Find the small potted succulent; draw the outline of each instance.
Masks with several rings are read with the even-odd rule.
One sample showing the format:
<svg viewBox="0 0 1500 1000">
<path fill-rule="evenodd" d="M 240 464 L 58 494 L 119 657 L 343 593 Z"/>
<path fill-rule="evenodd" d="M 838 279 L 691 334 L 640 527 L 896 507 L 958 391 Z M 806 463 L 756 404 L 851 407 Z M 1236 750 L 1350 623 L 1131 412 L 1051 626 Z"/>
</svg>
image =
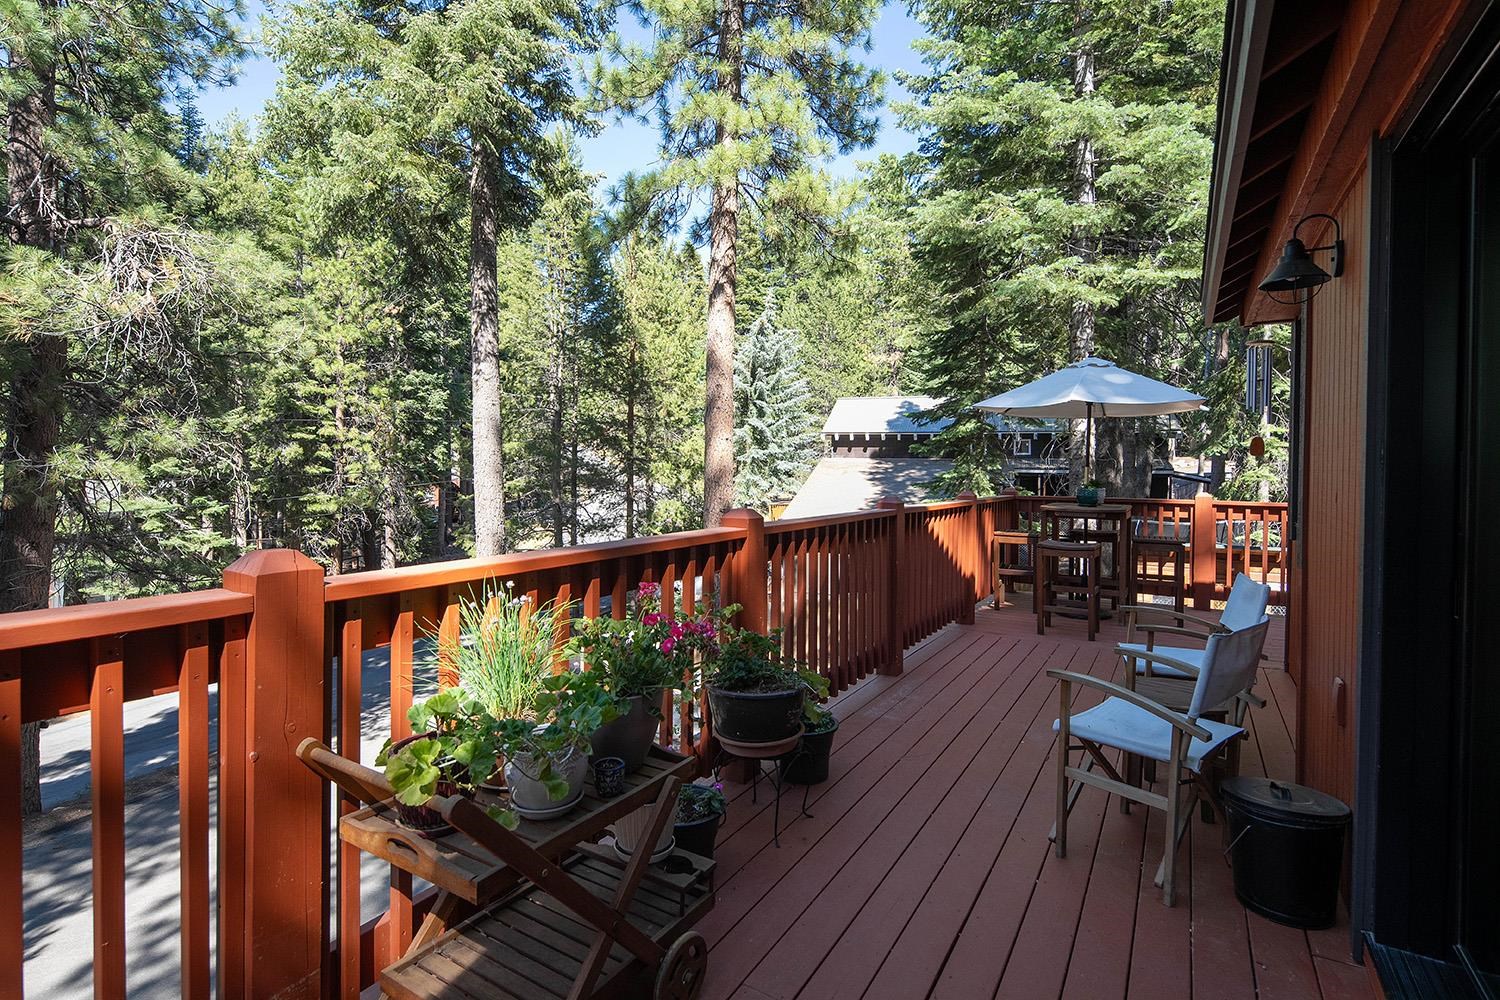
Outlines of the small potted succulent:
<svg viewBox="0 0 1500 1000">
<path fill-rule="evenodd" d="M 782 653 L 779 630 L 769 635 L 725 625 L 713 652 L 705 657 L 704 673 L 713 719 L 713 733 L 732 751 L 735 743 L 762 746 L 795 740 L 801 729 L 804 703 L 809 692 L 820 699 L 828 694 L 828 681 L 814 672 L 802 669 Z"/>
<path fill-rule="evenodd" d="M 720 782 L 710 784 L 694 783 L 683 786 L 680 791 L 673 837 L 678 848 L 708 859 L 713 859 L 718 829 L 722 824 L 727 811 L 727 804 Z"/>
<path fill-rule="evenodd" d="M 601 617 L 580 621 L 566 652 L 591 673 L 600 677 L 605 689 L 628 704 L 622 715 L 599 729 L 592 738 L 593 753 L 598 757 L 619 757 L 625 761 L 628 774 L 642 766 L 662 720 L 662 695 L 670 689 L 689 693 L 695 653 L 715 642 L 723 613 L 710 611 L 671 618 L 662 609 L 667 600 L 656 583 L 642 583 L 624 619 Z"/>
<path fill-rule="evenodd" d="M 473 796 L 478 785 L 492 776 L 500 751 L 496 723 L 479 702 L 450 687 L 412 707 L 407 714 L 415 734 L 397 742 L 387 741 L 376 758 L 376 765 L 383 768 L 396 797 L 399 822 L 425 835 L 434 836 L 449 829 L 439 812 L 426 804 L 433 796 Z"/>
<path fill-rule="evenodd" d="M 777 760 L 782 779 L 792 784 L 809 785 L 819 784 L 827 780 L 834 738 L 838 728 L 838 720 L 831 712 L 809 699 L 805 704 L 803 717 L 804 735 L 800 749 Z"/>
<path fill-rule="evenodd" d="M 499 753 L 504 753 L 506 782 L 510 793 L 510 808 L 499 817 L 506 826 L 514 826 L 518 816 L 542 819 L 564 814 L 582 798 L 590 753 L 590 737 L 599 727 L 613 721 L 622 711 L 621 703 L 588 672 L 568 672 L 546 678 L 535 700 L 535 718 L 507 719 L 497 724 L 495 741 Z"/>
<path fill-rule="evenodd" d="M 1104 502 L 1106 494 L 1105 485 L 1097 479 L 1089 479 L 1079 489 L 1076 496 L 1077 502 L 1082 506 L 1097 506 Z"/>
</svg>

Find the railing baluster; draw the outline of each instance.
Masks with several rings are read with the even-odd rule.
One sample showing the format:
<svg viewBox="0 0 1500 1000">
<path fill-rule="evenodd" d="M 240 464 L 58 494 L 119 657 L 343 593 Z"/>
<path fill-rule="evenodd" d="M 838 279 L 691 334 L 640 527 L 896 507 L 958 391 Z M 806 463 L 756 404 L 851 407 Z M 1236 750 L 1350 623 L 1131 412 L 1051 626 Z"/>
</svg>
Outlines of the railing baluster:
<svg viewBox="0 0 1500 1000">
<path fill-rule="evenodd" d="M 178 683 L 179 714 L 178 719 L 181 959 L 181 990 L 184 1000 L 208 1000 L 214 987 L 210 975 L 209 809 L 209 709 L 208 705 L 209 665 L 209 631 L 207 623 L 197 622 L 179 628 L 181 659 Z"/>
<path fill-rule="evenodd" d="M 390 645 L 391 738 L 398 741 L 412 735 L 412 728 L 407 714 L 413 704 L 414 617 L 412 596 L 408 590 L 398 595 L 398 609 L 393 626 Z M 410 873 L 392 865 L 390 869 L 390 887 L 386 950 L 389 961 L 393 962 L 406 953 L 413 936 L 413 881 Z"/>
<path fill-rule="evenodd" d="M 339 709 L 338 753 L 358 764 L 361 754 L 363 622 L 358 600 L 343 604 L 343 620 L 339 633 Z M 357 1000 L 360 992 L 361 920 L 360 862 L 361 854 L 359 847 L 340 839 L 337 859 L 339 976 L 338 992 L 342 1000 Z M 360 804 L 351 794 L 340 791 L 338 816 L 346 815 L 360 808 Z"/>
<path fill-rule="evenodd" d="M 90 701 L 90 758 L 93 853 L 94 995 L 101 1000 L 115 1000 L 126 995 L 125 944 L 124 745 L 123 712 L 123 644 L 117 636 L 92 640 L 91 649 L 93 671 Z"/>
</svg>

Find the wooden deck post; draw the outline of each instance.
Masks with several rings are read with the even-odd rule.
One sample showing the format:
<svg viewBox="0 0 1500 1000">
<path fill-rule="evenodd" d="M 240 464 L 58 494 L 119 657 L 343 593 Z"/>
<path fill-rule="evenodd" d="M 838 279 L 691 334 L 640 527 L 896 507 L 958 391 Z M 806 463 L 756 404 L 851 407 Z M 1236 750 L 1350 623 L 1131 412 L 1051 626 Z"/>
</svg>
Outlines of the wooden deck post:
<svg viewBox="0 0 1500 1000">
<path fill-rule="evenodd" d="M 877 505 L 879 509 L 892 511 L 891 538 L 884 575 L 887 600 L 885 611 L 887 635 L 886 642 L 886 654 L 879 667 L 880 674 L 893 676 L 902 674 L 904 666 L 904 633 L 902 589 L 902 577 L 905 554 L 905 523 L 904 504 L 900 499 L 884 498 Z"/>
<path fill-rule="evenodd" d="M 322 782 L 295 757 L 296 746 L 308 736 L 328 741 L 328 717 L 324 671 L 324 571 L 304 554 L 289 549 L 248 552 L 224 571 L 224 588 L 253 595 L 256 603 L 244 644 L 243 669 L 221 676 L 220 883 L 219 957 L 226 974 L 221 995 L 228 1000 L 298 1000 L 322 996 L 321 976 L 329 935 L 327 860 L 329 821 Z"/>
<path fill-rule="evenodd" d="M 1210 493 L 1200 492 L 1194 498 L 1191 532 L 1191 573 L 1193 605 L 1196 610 L 1206 610 L 1211 609 L 1217 578 L 1217 540 L 1215 499 Z"/>
<path fill-rule="evenodd" d="M 967 540 L 964 549 L 962 570 L 967 580 L 966 594 L 958 618 L 959 624 L 974 624 L 976 607 L 980 593 L 981 565 L 988 560 L 983 551 L 987 540 L 981 536 L 978 512 L 978 497 L 971 491 L 960 492 L 957 499 L 966 503 L 964 536 Z"/>
<path fill-rule="evenodd" d="M 763 633 L 767 632 L 767 560 L 763 516 L 757 512 L 746 508 L 739 508 L 726 512 L 721 523 L 725 527 L 745 529 L 747 533 L 743 546 L 733 556 L 731 590 L 727 599 L 742 606 L 737 622 L 741 627 Z"/>
</svg>

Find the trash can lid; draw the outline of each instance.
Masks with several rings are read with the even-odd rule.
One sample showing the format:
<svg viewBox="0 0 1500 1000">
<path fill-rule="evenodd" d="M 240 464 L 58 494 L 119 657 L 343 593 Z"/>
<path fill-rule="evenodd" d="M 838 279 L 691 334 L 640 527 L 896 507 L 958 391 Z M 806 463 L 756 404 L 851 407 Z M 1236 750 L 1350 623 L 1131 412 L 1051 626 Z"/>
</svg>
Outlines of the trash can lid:
<svg viewBox="0 0 1500 1000">
<path fill-rule="evenodd" d="M 1333 821 L 1342 820 L 1350 815 L 1350 809 L 1346 804 L 1330 795 L 1298 784 L 1258 777 L 1237 776 L 1225 779 L 1220 786 L 1221 795 L 1261 811 L 1275 814 Z"/>
</svg>

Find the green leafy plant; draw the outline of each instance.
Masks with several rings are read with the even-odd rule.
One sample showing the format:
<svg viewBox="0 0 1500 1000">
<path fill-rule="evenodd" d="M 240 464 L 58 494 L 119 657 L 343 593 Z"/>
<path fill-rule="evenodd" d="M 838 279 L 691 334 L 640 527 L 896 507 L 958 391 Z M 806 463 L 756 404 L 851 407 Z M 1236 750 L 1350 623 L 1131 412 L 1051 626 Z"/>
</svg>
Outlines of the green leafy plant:
<svg viewBox="0 0 1500 1000">
<path fill-rule="evenodd" d="M 811 735 L 827 732 L 837 727 L 837 720 L 831 711 L 824 708 L 814 700 L 809 698 L 804 700 L 803 709 L 803 720 L 806 735 Z M 825 692 L 827 687 L 825 680 L 824 685 Z"/>
<path fill-rule="evenodd" d="M 557 623 L 568 614 L 569 606 L 534 605 L 527 596 L 512 596 L 513 582 L 502 588 L 491 585 L 458 601 L 459 633 L 441 636 L 438 647 L 438 658 L 453 665 L 458 674 L 460 687 L 469 696 L 481 702 L 493 719 L 517 719 L 530 717 L 535 711 L 535 702 L 544 680 L 552 671 Z"/>
<path fill-rule="evenodd" d="M 458 689 L 448 688 L 409 709 L 407 716 L 415 733 L 424 734 L 397 747 L 388 739 L 376 758 L 376 765 L 383 768 L 399 802 L 411 806 L 422 806 L 434 795 L 440 782 L 451 784 L 462 793 L 472 794 L 474 788 L 489 778 L 496 768 L 499 751 L 496 723 L 478 700 L 466 696 Z"/>
<path fill-rule="evenodd" d="M 814 671 L 805 669 L 782 651 L 781 632 L 778 628 L 768 635 L 727 625 L 721 632 L 713 654 L 704 664 L 704 683 L 724 691 L 746 693 L 785 691 L 801 688 L 819 698 L 827 697 L 829 690 L 828 681 Z"/>
<path fill-rule="evenodd" d="M 595 730 L 623 714 L 623 702 L 604 687 L 600 678 L 587 671 L 561 673 L 545 678 L 535 699 L 535 717 L 506 719 L 496 723 L 494 730 L 496 751 L 505 756 L 509 765 L 544 787 L 550 800 L 560 802 L 568 796 L 570 785 L 559 769 L 575 755 L 589 753 L 589 737 Z M 514 810 L 507 808 L 491 813 L 502 825 L 513 829 L 519 820 Z"/>
<path fill-rule="evenodd" d="M 680 790 L 677 806 L 676 823 L 693 823 L 724 814 L 727 810 L 727 801 L 722 791 L 722 784 L 717 781 L 712 784 L 700 784 L 696 783 L 685 785 Z"/>
<path fill-rule="evenodd" d="M 658 584 L 642 583 L 624 618 L 593 617 L 578 624 L 566 652 L 587 668 L 587 672 L 598 676 L 607 690 L 621 699 L 642 695 L 649 710 L 659 716 L 660 708 L 654 695 L 665 688 L 690 692 L 692 670 L 697 654 L 713 655 L 729 617 L 739 610 L 739 605 L 670 618 L 663 610 L 664 597 Z"/>
</svg>

